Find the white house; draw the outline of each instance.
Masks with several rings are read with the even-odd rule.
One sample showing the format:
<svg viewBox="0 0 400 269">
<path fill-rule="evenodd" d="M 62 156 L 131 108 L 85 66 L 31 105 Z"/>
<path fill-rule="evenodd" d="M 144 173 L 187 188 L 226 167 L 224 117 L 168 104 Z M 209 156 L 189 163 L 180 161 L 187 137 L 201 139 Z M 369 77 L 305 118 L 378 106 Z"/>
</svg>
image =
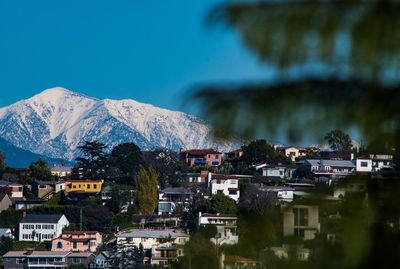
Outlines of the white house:
<svg viewBox="0 0 400 269">
<path fill-rule="evenodd" d="M 235 215 L 219 214 L 211 214 L 199 212 L 197 218 L 197 226 L 199 227 L 209 225 L 216 225 L 217 233 L 216 237 L 210 239 L 215 244 L 221 245 L 226 244 L 230 245 L 237 244 L 239 239 L 237 233 L 237 218 Z"/>
<path fill-rule="evenodd" d="M 368 158 L 361 158 L 361 157 L 356 159 L 356 171 L 359 172 L 372 172 L 373 170 L 372 159 Z"/>
<path fill-rule="evenodd" d="M 347 176 L 353 174 L 355 171 L 355 167 L 354 163 L 350 160 L 332 160 L 308 159 L 304 161 L 304 165 L 308 167 L 315 176 L 320 177 L 338 178 Z"/>
<path fill-rule="evenodd" d="M 214 195 L 218 193 L 221 193 L 228 196 L 237 202 L 238 202 L 240 196 L 239 185 L 239 181 L 240 177 L 236 175 L 226 175 L 208 173 L 208 185 L 211 195 Z"/>
<path fill-rule="evenodd" d="M 55 187 L 55 191 L 56 193 L 61 191 L 65 191 L 65 181 L 61 180 L 60 180 L 56 182 Z"/>
<path fill-rule="evenodd" d="M 293 205 L 284 209 L 283 214 L 283 236 L 290 236 L 294 235 L 302 238 L 306 240 L 310 239 L 314 239 L 316 234 L 320 231 L 319 214 L 318 206 L 310 205 Z"/>
<path fill-rule="evenodd" d="M 62 230 L 69 225 L 69 221 L 67 219 L 64 214 L 50 215 L 40 215 L 28 214 L 20 221 L 19 228 L 19 241 L 50 241 L 54 238 L 58 237 L 62 234 Z"/>
<path fill-rule="evenodd" d="M 11 229 L 7 228 L 0 228 L 0 238 L 3 237 L 7 237 L 13 239 L 14 239 L 14 235 L 13 237 Z"/>
<path fill-rule="evenodd" d="M 175 244 L 182 245 L 189 241 L 189 234 L 183 232 L 178 230 L 168 229 L 134 229 L 127 231 L 123 231 L 116 234 L 117 246 L 122 249 L 126 249 L 134 246 L 138 247 L 142 243 L 143 249 L 147 250 L 152 249 L 153 245 L 157 245 L 161 243 L 170 242 Z"/>
<path fill-rule="evenodd" d="M 294 197 L 294 193 L 295 189 L 291 187 L 283 186 L 265 186 L 258 188 L 262 191 L 274 193 L 274 197 L 279 200 L 284 201 L 288 201 L 288 202 L 292 201 Z"/>
<path fill-rule="evenodd" d="M 282 179 L 287 178 L 287 179 L 291 179 L 293 176 L 294 171 L 299 167 L 296 165 L 287 165 L 283 164 L 279 165 L 280 164 L 276 165 L 268 165 L 262 168 L 262 175 L 266 177 L 278 177 Z"/>
<path fill-rule="evenodd" d="M 383 168 L 392 168 L 393 166 L 393 155 L 385 154 L 370 154 L 370 156 L 369 156 L 372 161 L 372 164 L 374 171 L 378 171 Z"/>
<path fill-rule="evenodd" d="M 57 165 L 50 168 L 50 171 L 52 175 L 59 177 L 66 177 L 71 175 L 72 171 L 72 167 L 68 166 L 61 165 Z"/>
</svg>

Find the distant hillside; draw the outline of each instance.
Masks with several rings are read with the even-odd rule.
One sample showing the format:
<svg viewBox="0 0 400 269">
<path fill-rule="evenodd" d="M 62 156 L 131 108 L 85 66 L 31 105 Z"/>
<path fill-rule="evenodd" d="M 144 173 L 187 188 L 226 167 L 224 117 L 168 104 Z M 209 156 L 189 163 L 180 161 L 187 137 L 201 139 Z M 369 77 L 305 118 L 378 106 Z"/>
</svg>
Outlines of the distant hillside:
<svg viewBox="0 0 400 269">
<path fill-rule="evenodd" d="M 50 164 L 48 165 L 59 164 L 61 160 L 49 158 L 38 154 L 33 153 L 27 150 L 22 149 L 14 146 L 10 143 L 1 138 L 0 139 L 0 151 L 6 155 L 6 162 L 8 166 L 15 168 L 23 168 L 28 167 L 30 163 L 40 159 L 46 160 Z"/>
</svg>

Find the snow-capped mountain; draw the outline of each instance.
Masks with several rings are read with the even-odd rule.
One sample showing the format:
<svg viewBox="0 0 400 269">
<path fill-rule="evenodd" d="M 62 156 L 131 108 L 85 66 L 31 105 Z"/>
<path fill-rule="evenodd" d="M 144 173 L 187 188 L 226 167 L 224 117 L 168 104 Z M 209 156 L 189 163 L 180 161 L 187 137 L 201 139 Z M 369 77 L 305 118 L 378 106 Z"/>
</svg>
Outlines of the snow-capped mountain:
<svg viewBox="0 0 400 269">
<path fill-rule="evenodd" d="M 180 112 L 160 108 L 128 99 L 124 100 L 97 99 L 73 92 L 63 88 L 58 87 L 46 90 L 29 99 L 20 101 L 9 106 L 0 109 L 0 137 L 20 148 L 54 158 L 61 158 L 72 160 L 80 154 L 77 148 L 85 140 L 90 141 L 97 140 L 106 144 L 110 149 L 119 143 L 128 142 L 134 142 L 143 150 L 164 147 L 176 150 L 181 149 L 215 147 L 211 139 L 209 127 L 199 118 Z"/>
</svg>

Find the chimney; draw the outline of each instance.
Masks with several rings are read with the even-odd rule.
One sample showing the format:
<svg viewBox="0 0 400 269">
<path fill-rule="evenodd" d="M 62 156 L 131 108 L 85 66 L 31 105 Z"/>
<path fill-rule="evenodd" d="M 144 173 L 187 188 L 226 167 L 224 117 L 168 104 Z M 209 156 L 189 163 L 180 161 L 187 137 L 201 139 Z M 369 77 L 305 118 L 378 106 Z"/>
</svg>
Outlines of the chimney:
<svg viewBox="0 0 400 269">
<path fill-rule="evenodd" d="M 34 249 L 32 248 L 27 248 L 25 254 L 26 255 L 31 255 L 33 253 Z"/>
</svg>

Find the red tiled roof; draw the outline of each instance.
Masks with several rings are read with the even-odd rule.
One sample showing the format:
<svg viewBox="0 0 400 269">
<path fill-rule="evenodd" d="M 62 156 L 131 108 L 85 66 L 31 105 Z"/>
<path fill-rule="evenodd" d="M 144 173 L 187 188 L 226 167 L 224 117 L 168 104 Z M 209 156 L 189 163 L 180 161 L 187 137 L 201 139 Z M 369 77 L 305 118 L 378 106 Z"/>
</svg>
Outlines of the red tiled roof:
<svg viewBox="0 0 400 269">
<path fill-rule="evenodd" d="M 215 150 L 211 148 L 209 149 L 193 149 L 180 152 L 182 153 L 186 153 L 195 155 L 199 155 L 214 154 L 222 154 L 222 153 Z"/>
<path fill-rule="evenodd" d="M 225 262 L 241 263 L 252 264 L 256 264 L 256 261 L 253 260 L 245 257 L 234 255 L 229 255 L 225 256 Z"/>
<path fill-rule="evenodd" d="M 216 174 L 212 174 L 211 177 L 211 179 L 215 180 L 213 179 L 215 179 L 219 180 L 218 179 L 222 180 L 235 179 L 239 179 L 242 177 L 235 175 L 228 175 Z"/>
</svg>

